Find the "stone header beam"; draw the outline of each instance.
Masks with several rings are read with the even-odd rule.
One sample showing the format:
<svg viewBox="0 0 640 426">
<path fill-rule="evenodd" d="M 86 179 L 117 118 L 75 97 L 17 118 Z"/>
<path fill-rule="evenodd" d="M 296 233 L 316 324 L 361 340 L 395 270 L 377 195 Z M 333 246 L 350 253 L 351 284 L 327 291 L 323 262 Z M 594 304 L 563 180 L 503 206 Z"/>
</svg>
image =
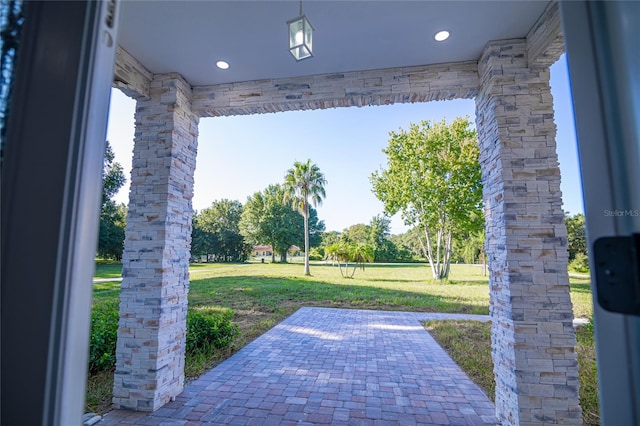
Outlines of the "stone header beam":
<svg viewBox="0 0 640 426">
<path fill-rule="evenodd" d="M 479 90 L 479 82 L 476 61 L 456 63 L 325 74 L 294 78 L 274 79 L 196 87 L 193 88 L 193 111 L 203 117 L 243 115 L 287 111 L 322 109 L 341 107 L 381 105 L 401 103 L 426 102 L 430 101 L 475 98 Z"/>
<path fill-rule="evenodd" d="M 113 86 L 120 89 L 128 96 L 135 99 L 148 99 L 150 95 L 150 85 L 154 75 L 139 61 L 119 45 L 116 52 L 116 60 L 114 74 L 114 81 Z"/>
<path fill-rule="evenodd" d="M 562 32 L 559 8 L 557 1 L 551 1 L 547 6 L 543 13 L 529 31 L 526 38 L 527 44 L 527 54 L 529 67 L 549 67 L 556 62 L 565 51 L 564 44 L 564 38 Z"/>
</svg>

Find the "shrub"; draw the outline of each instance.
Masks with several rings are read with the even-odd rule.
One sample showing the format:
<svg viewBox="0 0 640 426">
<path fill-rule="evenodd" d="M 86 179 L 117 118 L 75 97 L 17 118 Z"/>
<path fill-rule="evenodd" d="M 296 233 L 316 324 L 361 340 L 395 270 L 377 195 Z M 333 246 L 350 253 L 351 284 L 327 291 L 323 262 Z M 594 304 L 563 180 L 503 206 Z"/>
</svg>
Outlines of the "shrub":
<svg viewBox="0 0 640 426">
<path fill-rule="evenodd" d="M 237 326 L 231 323 L 234 311 L 225 309 L 223 310 L 212 308 L 195 308 L 188 311 L 187 322 L 186 351 L 190 353 L 207 352 L 213 349 L 219 349 L 230 345 L 233 340 L 238 333 Z"/>
<path fill-rule="evenodd" d="M 91 320 L 91 329 L 89 355 L 89 372 L 94 374 L 100 371 L 111 370 L 115 364 L 115 358 L 117 334 L 119 315 L 119 302 L 115 301 L 111 301 L 94 307 L 92 311 Z"/>
<path fill-rule="evenodd" d="M 186 352 L 203 353 L 216 349 L 224 348 L 230 344 L 238 333 L 237 326 L 231 323 L 233 311 L 210 308 L 189 308 L 187 316 Z M 119 315 L 119 302 L 111 301 L 94 307 L 92 311 L 89 356 L 89 373 L 95 374 L 101 371 L 108 371 L 114 369 L 116 357 L 116 345 Z"/>
<path fill-rule="evenodd" d="M 589 268 L 588 257 L 583 253 L 576 253 L 574 259 L 568 264 L 569 270 L 580 273 L 589 273 Z"/>
<path fill-rule="evenodd" d="M 312 260 L 323 260 L 325 255 L 323 247 L 314 247 L 310 249 L 309 255 L 309 259 Z"/>
</svg>

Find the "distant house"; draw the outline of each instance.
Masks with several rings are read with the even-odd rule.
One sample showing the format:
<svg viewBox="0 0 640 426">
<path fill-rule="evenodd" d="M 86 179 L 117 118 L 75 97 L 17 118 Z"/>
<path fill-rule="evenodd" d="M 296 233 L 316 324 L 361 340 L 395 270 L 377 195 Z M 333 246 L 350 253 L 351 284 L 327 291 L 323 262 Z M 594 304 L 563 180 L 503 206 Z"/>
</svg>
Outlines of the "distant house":
<svg viewBox="0 0 640 426">
<path fill-rule="evenodd" d="M 288 250 L 288 254 L 291 256 L 301 256 L 302 254 L 302 249 L 299 247 L 295 245 L 291 245 Z"/>
<path fill-rule="evenodd" d="M 273 251 L 272 245 L 254 245 L 252 249 L 253 256 L 257 257 L 262 256 L 271 256 Z M 301 248 L 295 245 L 291 245 L 288 250 L 288 254 L 291 256 L 301 256 Z"/>
<path fill-rule="evenodd" d="M 260 256 L 271 256 L 272 254 L 272 246 L 270 245 L 254 245 L 252 251 L 253 251 L 253 255 L 257 257 Z"/>
</svg>

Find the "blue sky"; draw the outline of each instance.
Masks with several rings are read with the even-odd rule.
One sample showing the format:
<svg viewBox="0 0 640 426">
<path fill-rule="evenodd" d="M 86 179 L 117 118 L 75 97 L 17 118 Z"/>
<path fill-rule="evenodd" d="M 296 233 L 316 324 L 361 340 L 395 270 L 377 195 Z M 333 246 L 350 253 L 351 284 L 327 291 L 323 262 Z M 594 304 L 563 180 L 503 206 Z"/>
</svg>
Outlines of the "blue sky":
<svg viewBox="0 0 640 426">
<path fill-rule="evenodd" d="M 213 201 L 225 198 L 246 202 L 247 197 L 271 184 L 282 182 L 287 169 L 296 161 L 305 161 L 308 157 L 319 166 L 328 181 L 325 201 L 318 209 L 320 219 L 324 220 L 328 230 L 340 231 L 356 223 L 369 223 L 372 217 L 383 212 L 383 206 L 372 193 L 369 177 L 372 172 L 386 165 L 386 159 L 381 150 L 387 145 L 388 133 L 424 120 L 438 121 L 445 117 L 449 122 L 458 116 L 468 116 L 474 125 L 474 100 L 452 101 L 278 113 L 249 116 L 206 118 L 200 120 L 198 150 L 193 205 L 197 211 L 210 206 Z M 551 83 L 554 100 L 558 152 L 562 178 L 564 209 L 572 214 L 583 213 L 583 206 L 572 108 L 566 62 L 564 56 L 551 68 Z M 124 166 L 127 183 L 116 196 L 116 201 L 127 203 L 133 143 L 135 102 L 114 88 L 112 92 L 111 107 L 107 137 L 113 148 L 118 162 Z M 401 233 L 407 229 L 398 214 L 392 221 L 392 233 Z"/>
</svg>

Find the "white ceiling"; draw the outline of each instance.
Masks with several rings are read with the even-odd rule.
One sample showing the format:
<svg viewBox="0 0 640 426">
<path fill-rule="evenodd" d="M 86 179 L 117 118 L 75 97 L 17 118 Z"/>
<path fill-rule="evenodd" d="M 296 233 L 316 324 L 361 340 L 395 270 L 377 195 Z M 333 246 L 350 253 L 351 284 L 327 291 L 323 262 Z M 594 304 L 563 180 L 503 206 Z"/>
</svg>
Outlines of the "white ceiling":
<svg viewBox="0 0 640 426">
<path fill-rule="evenodd" d="M 474 60 L 478 58 L 487 41 L 524 37 L 545 8 L 548 1 L 437 1 L 315 0 L 303 2 L 303 10 L 314 27 L 314 57 L 297 63 L 289 53 L 286 21 L 297 16 L 299 11 L 299 1 L 212 1 L 145 1 L 130 0 L 122 2 L 118 43 L 154 73 L 179 72 L 194 86 L 338 72 Z M 433 35 L 444 28 L 452 34 L 446 42 L 435 42 Z M 228 70 L 220 70 L 214 65 L 220 59 L 231 64 Z"/>
</svg>

